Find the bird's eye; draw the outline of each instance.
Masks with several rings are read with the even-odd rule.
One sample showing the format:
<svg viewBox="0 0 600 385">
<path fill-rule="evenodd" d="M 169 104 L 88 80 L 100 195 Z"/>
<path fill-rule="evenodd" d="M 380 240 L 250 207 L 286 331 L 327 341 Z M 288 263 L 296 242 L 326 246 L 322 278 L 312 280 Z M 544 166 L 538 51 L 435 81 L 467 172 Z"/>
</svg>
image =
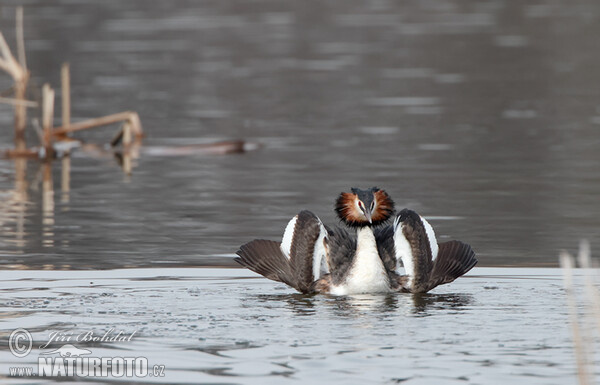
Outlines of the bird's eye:
<svg viewBox="0 0 600 385">
<path fill-rule="evenodd" d="M 362 201 L 358 201 L 358 204 L 361 209 L 365 208 L 364 207 Z"/>
<path fill-rule="evenodd" d="M 370 206 L 370 209 L 373 210 L 375 206 L 375 202 L 373 201 Z"/>
</svg>

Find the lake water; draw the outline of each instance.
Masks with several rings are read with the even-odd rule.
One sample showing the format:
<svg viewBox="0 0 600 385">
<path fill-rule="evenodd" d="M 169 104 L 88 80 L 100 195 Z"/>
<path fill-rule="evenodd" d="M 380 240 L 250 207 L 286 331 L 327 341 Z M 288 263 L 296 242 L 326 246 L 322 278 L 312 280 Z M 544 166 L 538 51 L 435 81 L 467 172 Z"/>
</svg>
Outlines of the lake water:
<svg viewBox="0 0 600 385">
<path fill-rule="evenodd" d="M 168 382 L 239 383 L 340 381 L 433 383 L 576 383 L 560 270 L 544 269 L 557 266 L 559 249 L 575 250 L 581 237 L 589 239 L 593 250 L 600 250 L 600 49 L 600 2 L 581 0 L 574 3 L 494 1 L 328 1 L 239 1 L 115 2 L 72 0 L 5 0 L 0 6 L 0 29 L 14 48 L 14 5 L 24 5 L 27 58 L 32 75 L 30 99 L 39 98 L 36 88 L 49 81 L 57 90 L 56 126 L 60 126 L 60 68 L 63 61 L 71 64 L 73 122 L 131 109 L 139 112 L 146 136 L 131 176 L 126 176 L 105 146 L 119 129 L 115 125 L 73 135 L 91 144 L 71 155 L 69 184 L 63 184 L 64 163 L 58 160 L 45 169 L 39 162 L 0 159 L 0 265 L 3 269 L 2 337 L 18 326 L 31 328 L 37 341 L 53 330 L 114 329 L 140 330 L 133 342 L 118 348 L 147 354 L 170 368 Z M 484 269 L 420 299 L 409 296 L 345 298 L 305 297 L 242 270 L 196 269 L 203 266 L 233 266 L 231 257 L 240 245 L 254 238 L 279 239 L 288 220 L 303 208 L 313 210 L 327 224 L 337 224 L 332 206 L 339 191 L 375 185 L 388 190 L 399 208 L 410 207 L 429 219 L 441 241 L 459 239 L 472 244 Z M 166 149 L 238 138 L 259 145 L 255 151 L 232 155 L 165 156 Z M 0 103 L 0 149 L 12 147 L 12 108 Z M 0 377 L 16 362 L 3 345 Z M 10 78 L 0 73 L 0 91 L 11 87 Z M 29 130 L 28 143 L 38 144 L 34 130 Z M 494 270 L 509 266 L 527 269 Z"/>
<path fill-rule="evenodd" d="M 242 269 L 172 268 L 99 271 L 31 271 L 26 279 L 19 279 L 10 271 L 0 271 L 3 305 L 2 328 L 8 330 L 23 327 L 31 332 L 35 343 L 29 356 L 16 359 L 7 349 L 7 337 L 0 338 L 0 373 L 7 374 L 10 367 L 36 367 L 42 352 L 61 347 L 64 343 L 54 343 L 43 349 L 37 348 L 49 341 L 50 332 L 60 332 L 74 339 L 91 331 L 100 336 L 108 330 L 134 336 L 127 342 L 74 343 L 79 348 L 89 349 L 92 357 L 146 357 L 150 366 L 164 365 L 165 377 L 142 377 L 136 381 L 155 383 L 234 384 L 286 384 L 290 383 L 377 384 L 577 384 L 575 364 L 561 274 L 559 269 L 480 268 L 451 284 L 439 287 L 428 295 L 365 295 L 346 297 L 310 296 L 297 294 L 283 285 L 268 281 Z M 111 383 L 123 383 L 137 379 L 111 378 Z M 3 378 L 2 383 L 21 384 L 22 380 Z M 48 379 L 34 379 L 26 384 L 46 383 Z M 579 276 L 577 290 L 581 292 Z"/>
</svg>

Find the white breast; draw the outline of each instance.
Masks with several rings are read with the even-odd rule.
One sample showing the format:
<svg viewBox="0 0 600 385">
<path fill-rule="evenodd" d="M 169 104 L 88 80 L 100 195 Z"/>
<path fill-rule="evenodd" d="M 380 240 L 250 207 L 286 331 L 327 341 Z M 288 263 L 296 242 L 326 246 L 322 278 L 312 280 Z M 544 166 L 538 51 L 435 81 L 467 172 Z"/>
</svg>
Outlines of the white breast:
<svg viewBox="0 0 600 385">
<path fill-rule="evenodd" d="M 374 235 L 371 228 L 367 227 L 358 230 L 357 238 L 357 249 L 355 258 L 352 266 L 345 281 L 342 285 L 332 287 L 331 292 L 333 294 L 339 295 L 365 293 L 378 293 L 391 291 L 388 277 L 378 252 Z"/>
</svg>

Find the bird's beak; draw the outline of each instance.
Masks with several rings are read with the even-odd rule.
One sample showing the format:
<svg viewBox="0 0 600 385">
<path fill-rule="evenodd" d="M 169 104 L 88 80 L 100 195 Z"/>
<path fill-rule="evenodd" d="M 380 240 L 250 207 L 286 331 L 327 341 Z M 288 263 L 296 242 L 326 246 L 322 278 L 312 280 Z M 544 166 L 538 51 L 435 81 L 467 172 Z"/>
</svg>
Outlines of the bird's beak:
<svg viewBox="0 0 600 385">
<path fill-rule="evenodd" d="M 374 223 L 372 221 L 372 215 L 370 211 L 371 210 L 367 210 L 365 213 L 365 215 L 370 224 Z"/>
</svg>

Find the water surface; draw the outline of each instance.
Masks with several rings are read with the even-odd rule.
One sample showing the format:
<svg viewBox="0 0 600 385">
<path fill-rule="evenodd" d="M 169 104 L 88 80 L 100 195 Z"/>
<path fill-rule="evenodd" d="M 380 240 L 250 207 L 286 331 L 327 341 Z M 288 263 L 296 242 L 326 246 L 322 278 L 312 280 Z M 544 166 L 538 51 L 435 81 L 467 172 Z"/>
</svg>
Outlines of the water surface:
<svg viewBox="0 0 600 385">
<path fill-rule="evenodd" d="M 54 203 L 43 208 L 40 164 L 28 162 L 25 184 L 19 183 L 14 161 L 0 160 L 0 249 L 0 265 L 27 268 L 110 268 L 127 266 L 200 265 L 219 263 L 214 257 L 232 254 L 239 245 L 255 237 L 278 239 L 288 219 L 303 208 L 313 210 L 329 225 L 337 222 L 331 207 L 336 195 L 352 186 L 379 186 L 388 190 L 399 208 L 411 207 L 430 219 L 441 240 L 460 239 L 473 244 L 482 265 L 555 266 L 559 248 L 575 249 L 579 238 L 590 238 L 594 249 L 600 248 L 599 165 L 600 71 L 596 37 L 600 34 L 600 3 L 580 0 L 576 6 L 546 0 L 532 4 L 498 0 L 486 2 L 328 2 L 327 6 L 315 2 L 227 1 L 127 2 L 10 0 L 3 3 L 0 25 L 9 42 L 13 42 L 13 5 L 24 4 L 28 60 L 34 86 L 48 81 L 58 89 L 61 62 L 71 62 L 73 121 L 130 109 L 139 111 L 146 134 L 145 146 L 176 146 L 239 138 L 262 144 L 257 152 L 232 156 L 161 157 L 145 154 L 138 161 L 131 178 L 126 178 L 110 155 L 80 150 L 72 158 L 70 194 L 61 194 L 60 163 L 54 162 Z M 12 143 L 12 109 L 0 106 L 0 141 L 5 149 Z M 75 135 L 92 143 L 107 144 L 118 128 L 110 127 Z M 0 77 L 2 90 L 10 85 L 7 77 Z M 32 130 L 30 143 L 37 142 Z"/>
<path fill-rule="evenodd" d="M 49 81 L 58 90 L 60 64 L 71 63 L 73 122 L 131 109 L 139 112 L 147 138 L 130 178 L 124 174 L 111 152 L 103 147 L 119 128 L 108 127 L 75 135 L 93 145 L 72 153 L 69 184 L 63 183 L 63 161 L 46 168 L 37 161 L 0 160 L 0 365 L 0 376 L 6 376 L 10 367 L 32 365 L 41 351 L 36 348 L 28 358 L 16 359 L 7 349 L 8 334 L 17 327 L 29 328 L 38 344 L 54 331 L 121 330 L 137 334 L 129 343 L 81 345 L 99 356 L 146 355 L 151 363 L 165 365 L 167 377 L 138 379 L 140 383 L 280 384 L 284 383 L 531 384 L 575 384 L 577 380 L 564 293 L 558 270 L 541 267 L 557 265 L 558 249 L 574 250 L 581 238 L 589 238 L 595 251 L 600 249 L 600 135 L 600 52 L 598 48 L 600 3 L 594 0 L 572 2 L 458 1 L 212 1 L 169 1 L 5 0 L 0 7 L 0 28 L 12 45 L 15 5 L 24 5 L 26 46 L 34 89 Z M 339 191 L 375 185 L 387 189 L 399 208 L 410 207 L 431 220 L 440 241 L 459 239 L 474 245 L 481 265 L 466 277 L 423 296 L 402 295 L 342 297 L 305 296 L 241 269 L 198 269 L 194 266 L 232 265 L 231 256 L 240 245 L 254 238 L 278 239 L 290 217 L 309 208 L 329 224 L 337 223 L 331 206 Z M 228 156 L 163 156 L 155 149 L 201 144 L 224 139 L 243 139 L 261 145 L 256 151 Z M 0 148 L 12 146 L 12 110 L 0 104 Z M 53 379 L 1 379 L 3 383 L 45 383 Z M 0 91 L 10 87 L 10 80 L 0 73 Z M 28 143 L 38 142 L 31 129 Z M 528 267 L 506 270 L 497 266 Z M 61 124 L 57 108 L 55 126 Z"/>
<path fill-rule="evenodd" d="M 1 272 L 3 330 L 27 327 L 36 341 L 29 357 L 19 359 L 9 354 L 4 334 L 0 346 L 0 378 L 8 372 L 8 367 L 34 365 L 45 349 L 34 348 L 48 341 L 49 332 L 59 332 L 77 334 L 91 330 L 99 334 L 110 329 L 135 334 L 131 341 L 118 343 L 74 343 L 79 348 L 88 348 L 94 357 L 147 356 L 150 365 L 165 365 L 165 378 L 148 377 L 137 379 L 140 383 L 281 384 L 294 383 L 443 384 L 576 384 L 577 380 L 562 278 L 558 269 L 522 269 L 476 268 L 467 276 L 424 295 L 366 295 L 339 297 L 300 295 L 281 284 L 259 278 L 249 271 L 238 269 L 176 269 L 172 268 L 99 271 L 30 271 L 28 279 L 17 278 L 10 272 Z M 2 383 L 19 384 L 20 380 L 3 378 Z M 34 379 L 27 384 L 47 383 L 49 379 Z M 132 380 L 111 378 L 111 384 Z M 575 287 L 581 293 L 581 274 Z M 582 315 L 590 310 L 580 309 Z"/>
</svg>

